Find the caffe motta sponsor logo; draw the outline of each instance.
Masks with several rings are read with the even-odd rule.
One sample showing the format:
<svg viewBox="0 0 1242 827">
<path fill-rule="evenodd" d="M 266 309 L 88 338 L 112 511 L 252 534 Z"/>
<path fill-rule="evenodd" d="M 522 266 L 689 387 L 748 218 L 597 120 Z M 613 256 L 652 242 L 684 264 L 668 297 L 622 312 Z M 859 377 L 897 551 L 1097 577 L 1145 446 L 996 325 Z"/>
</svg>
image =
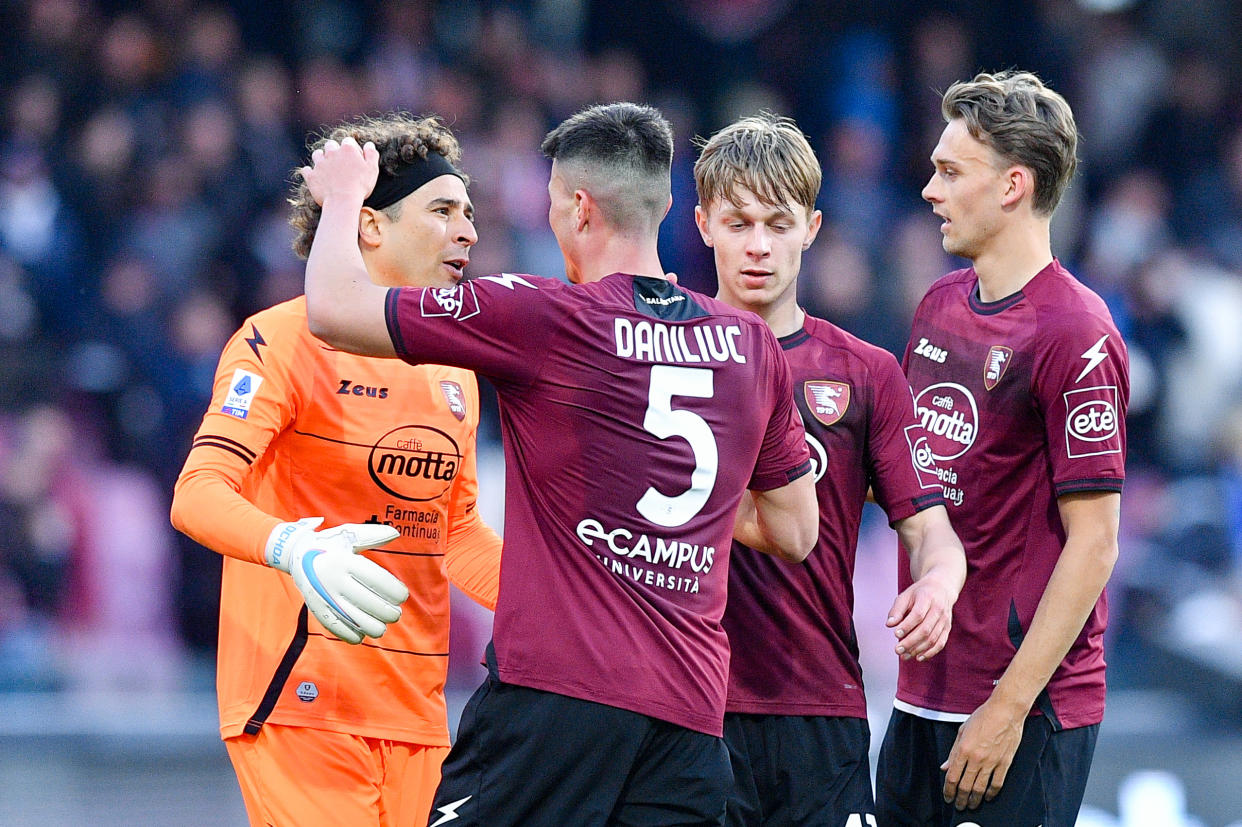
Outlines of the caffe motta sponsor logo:
<svg viewBox="0 0 1242 827">
<path fill-rule="evenodd" d="M 941 462 L 961 457 L 973 446 L 978 430 L 978 409 L 972 394 L 966 387 L 955 383 L 939 383 L 924 388 L 915 398 L 916 415 L 925 432 L 935 461 Z"/>
<path fill-rule="evenodd" d="M 446 492 L 458 473 L 462 459 L 461 449 L 451 435 L 430 426 L 403 426 L 387 433 L 372 447 L 368 459 L 368 470 L 373 481 L 384 491 L 402 500 L 423 502 L 437 499 Z"/>
<path fill-rule="evenodd" d="M 1065 426 L 1067 456 L 1074 458 L 1121 453 L 1120 423 L 1117 400 L 1118 392 L 1115 385 L 1086 388 L 1065 392 L 1066 415 Z"/>
<path fill-rule="evenodd" d="M 813 479 L 818 482 L 822 479 L 828 467 L 827 452 L 822 443 L 807 429 L 806 434 L 806 441 L 810 454 L 811 467 Z"/>
</svg>

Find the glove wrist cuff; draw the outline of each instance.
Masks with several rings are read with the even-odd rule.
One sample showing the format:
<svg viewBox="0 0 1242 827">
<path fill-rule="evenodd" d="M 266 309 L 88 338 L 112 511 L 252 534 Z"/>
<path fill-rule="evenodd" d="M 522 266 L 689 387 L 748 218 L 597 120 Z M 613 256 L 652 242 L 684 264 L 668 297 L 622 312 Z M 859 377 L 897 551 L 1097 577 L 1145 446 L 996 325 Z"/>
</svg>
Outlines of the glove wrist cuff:
<svg viewBox="0 0 1242 827">
<path fill-rule="evenodd" d="M 288 573 L 291 567 L 297 538 L 302 532 L 307 530 L 306 527 L 296 522 L 283 522 L 277 524 L 272 530 L 265 544 L 264 557 L 268 566 L 281 570 Z"/>
</svg>

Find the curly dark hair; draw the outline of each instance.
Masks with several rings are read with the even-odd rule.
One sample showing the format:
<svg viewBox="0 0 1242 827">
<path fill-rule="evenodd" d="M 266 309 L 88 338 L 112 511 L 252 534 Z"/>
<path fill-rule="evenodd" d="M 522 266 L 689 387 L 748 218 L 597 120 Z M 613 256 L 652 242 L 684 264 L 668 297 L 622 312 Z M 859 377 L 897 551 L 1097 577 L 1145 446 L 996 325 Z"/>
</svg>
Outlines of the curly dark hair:
<svg viewBox="0 0 1242 827">
<path fill-rule="evenodd" d="M 342 141 L 351 135 L 361 146 L 371 140 L 378 150 L 380 169 L 394 175 L 400 167 L 425 158 L 429 152 L 438 153 L 455 166 L 460 163 L 461 149 L 456 138 L 437 116 L 417 117 L 405 112 L 394 112 L 379 116 L 363 116 L 329 128 L 308 144 L 307 157 L 328 140 Z M 288 200 L 292 208 L 290 222 L 296 233 L 292 246 L 297 255 L 304 259 L 308 256 L 321 216 L 322 209 L 314 200 L 296 169 L 293 175 L 292 194 Z M 382 210 L 392 218 L 399 217 L 400 202 Z"/>
</svg>

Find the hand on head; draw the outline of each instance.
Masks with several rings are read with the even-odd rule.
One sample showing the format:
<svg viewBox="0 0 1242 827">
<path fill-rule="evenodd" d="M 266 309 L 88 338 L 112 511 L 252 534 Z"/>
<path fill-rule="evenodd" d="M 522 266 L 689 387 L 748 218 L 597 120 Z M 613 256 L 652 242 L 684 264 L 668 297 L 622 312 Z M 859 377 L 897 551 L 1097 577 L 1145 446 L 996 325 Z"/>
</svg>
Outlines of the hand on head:
<svg viewBox="0 0 1242 827">
<path fill-rule="evenodd" d="M 330 199 L 350 199 L 361 205 L 374 187 L 378 176 L 378 152 L 373 142 L 368 141 L 362 148 L 351 135 L 340 142 L 330 139 L 312 153 L 310 165 L 301 168 L 300 172 L 312 197 L 321 207 Z"/>
</svg>

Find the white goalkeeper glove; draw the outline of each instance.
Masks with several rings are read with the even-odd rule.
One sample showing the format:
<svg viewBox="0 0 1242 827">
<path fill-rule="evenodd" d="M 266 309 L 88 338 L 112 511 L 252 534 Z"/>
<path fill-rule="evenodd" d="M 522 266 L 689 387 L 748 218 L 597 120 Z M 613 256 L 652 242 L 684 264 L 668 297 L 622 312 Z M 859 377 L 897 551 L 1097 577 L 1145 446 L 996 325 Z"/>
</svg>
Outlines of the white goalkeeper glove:
<svg viewBox="0 0 1242 827">
<path fill-rule="evenodd" d="M 265 550 L 266 564 L 291 575 L 308 608 L 328 631 L 348 643 L 359 644 L 365 636 L 380 638 L 390 623 L 396 622 L 401 616 L 400 604 L 408 598 L 408 589 L 396 577 L 373 561 L 356 553 L 361 550 L 378 547 L 398 537 L 399 533 L 393 527 L 376 524 L 345 524 L 319 532 L 314 531 L 324 520 L 320 516 L 277 524 L 269 536 Z"/>
</svg>

